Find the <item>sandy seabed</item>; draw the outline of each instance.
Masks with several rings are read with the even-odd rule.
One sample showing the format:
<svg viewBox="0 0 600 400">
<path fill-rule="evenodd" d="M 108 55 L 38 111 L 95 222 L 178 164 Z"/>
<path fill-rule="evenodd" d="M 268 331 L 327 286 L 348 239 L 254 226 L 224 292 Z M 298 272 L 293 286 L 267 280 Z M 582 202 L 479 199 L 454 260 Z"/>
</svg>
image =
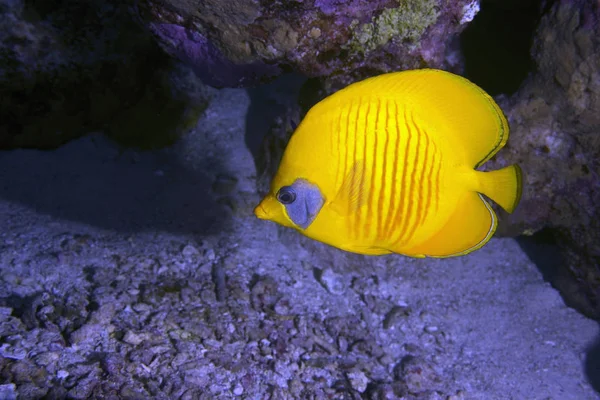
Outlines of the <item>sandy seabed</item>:
<svg viewBox="0 0 600 400">
<path fill-rule="evenodd" d="M 260 198 L 255 189 L 256 167 L 245 143 L 246 115 L 251 100 L 245 90 L 220 89 L 196 128 L 171 148 L 152 152 L 123 151 L 99 134 L 92 134 L 53 151 L 18 150 L 0 153 L 0 399 L 68 398 L 143 399 L 269 399 L 533 399 L 580 400 L 600 398 L 588 382 L 584 368 L 586 352 L 598 336 L 598 324 L 567 307 L 513 239 L 496 239 L 469 256 L 444 260 L 351 256 L 254 217 L 251 210 Z"/>
</svg>

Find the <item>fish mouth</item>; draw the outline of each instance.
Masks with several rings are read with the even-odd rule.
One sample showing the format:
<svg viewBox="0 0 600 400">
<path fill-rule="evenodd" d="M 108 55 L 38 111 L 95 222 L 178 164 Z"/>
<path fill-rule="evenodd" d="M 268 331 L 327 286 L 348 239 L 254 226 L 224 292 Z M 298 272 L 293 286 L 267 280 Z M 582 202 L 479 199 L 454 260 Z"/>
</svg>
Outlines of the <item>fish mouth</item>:
<svg viewBox="0 0 600 400">
<path fill-rule="evenodd" d="M 268 219 L 268 214 L 263 205 L 264 201 L 260 203 L 255 207 L 254 212 L 255 216 L 260 219 Z"/>
</svg>

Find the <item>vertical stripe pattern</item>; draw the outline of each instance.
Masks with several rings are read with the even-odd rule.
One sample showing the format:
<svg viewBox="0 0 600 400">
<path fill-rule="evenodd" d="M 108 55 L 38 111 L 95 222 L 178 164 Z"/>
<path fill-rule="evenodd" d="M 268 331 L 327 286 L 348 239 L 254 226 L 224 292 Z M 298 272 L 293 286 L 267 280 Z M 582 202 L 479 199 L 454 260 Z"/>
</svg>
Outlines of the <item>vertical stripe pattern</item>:
<svg viewBox="0 0 600 400">
<path fill-rule="evenodd" d="M 348 216 L 350 238 L 354 241 L 393 248 L 408 243 L 418 230 L 439 208 L 442 156 L 435 142 L 419 122 L 418 118 L 405 107 L 392 100 L 371 98 L 356 99 L 341 109 L 334 124 L 337 128 L 334 148 L 339 156 L 337 179 L 340 183 L 351 173 L 356 161 L 363 161 L 366 166 L 359 182 L 363 196 L 363 207 Z"/>
</svg>

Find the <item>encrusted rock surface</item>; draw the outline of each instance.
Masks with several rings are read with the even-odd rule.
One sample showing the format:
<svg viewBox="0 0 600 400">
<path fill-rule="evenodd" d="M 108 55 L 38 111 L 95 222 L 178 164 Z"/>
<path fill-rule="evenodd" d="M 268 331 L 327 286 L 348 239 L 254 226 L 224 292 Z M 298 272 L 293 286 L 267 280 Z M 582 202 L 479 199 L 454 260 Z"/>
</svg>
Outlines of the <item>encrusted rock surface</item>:
<svg viewBox="0 0 600 400">
<path fill-rule="evenodd" d="M 509 119 L 512 134 L 509 145 L 489 165 L 490 169 L 518 161 L 526 175 L 522 202 L 515 214 L 505 219 L 504 233 L 522 233 L 531 234 L 547 227 L 542 237 L 552 240 L 561 250 L 560 259 L 556 260 L 557 275 L 551 278 L 552 283 L 561 289 L 568 302 L 589 316 L 600 319 L 600 60 L 600 7 L 593 1 L 565 1 L 556 1 L 543 16 L 534 36 L 532 55 L 537 67 L 518 92 L 509 98 L 503 97 L 499 100 Z"/>
<path fill-rule="evenodd" d="M 478 0 L 387 0 L 365 1 L 314 0 L 304 1 L 236 0 L 192 2 L 176 0 L 139 0 L 140 16 L 168 52 L 191 64 L 207 84 L 218 86 L 247 86 L 270 78 L 290 69 L 312 77 L 327 77 L 340 84 L 388 71 L 421 67 L 460 68 L 460 61 L 457 57 L 457 36 L 479 10 Z"/>
<path fill-rule="evenodd" d="M 52 148 L 94 130 L 102 130 L 124 144 L 151 148 L 171 143 L 175 140 L 184 124 L 194 121 L 205 107 L 208 95 L 199 90 L 195 93 L 188 88 L 199 85 L 192 79 L 185 80 L 186 91 L 176 90 L 182 86 L 177 84 L 186 74 L 184 67 L 175 65 L 154 42 L 150 36 L 135 23 L 129 11 L 129 2 L 120 0 L 66 1 L 30 1 L 13 0 L 0 2 L 0 148 L 28 147 Z"/>
<path fill-rule="evenodd" d="M 532 239 L 526 238 L 521 241 L 534 260 L 544 269 L 548 280 L 560 290 L 569 304 L 590 317 L 600 320 L 600 160 L 600 8 L 589 0 L 575 1 L 559 1 L 545 9 L 533 37 L 531 54 L 535 68 L 516 93 L 509 95 L 500 95 L 496 98 L 508 117 L 511 128 L 511 137 L 507 146 L 485 165 L 484 169 L 495 169 L 514 163 L 521 165 L 525 176 L 522 202 L 514 214 L 509 215 L 497 208 L 502 221 L 496 234 L 503 236 L 531 235 L 541 232 Z M 333 89 L 323 80 L 312 79 L 306 84 L 297 104 L 289 106 L 273 120 L 258 156 L 259 190 L 267 190 L 270 177 L 275 173 L 281 155 L 294 126 L 309 107 Z"/>
</svg>

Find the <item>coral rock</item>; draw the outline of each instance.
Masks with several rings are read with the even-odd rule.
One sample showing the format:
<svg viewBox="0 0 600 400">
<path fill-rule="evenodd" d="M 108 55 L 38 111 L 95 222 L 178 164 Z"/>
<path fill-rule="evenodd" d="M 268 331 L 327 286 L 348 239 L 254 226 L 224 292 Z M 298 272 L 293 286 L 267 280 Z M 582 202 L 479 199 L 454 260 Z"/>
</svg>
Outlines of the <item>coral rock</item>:
<svg viewBox="0 0 600 400">
<path fill-rule="evenodd" d="M 589 316 L 600 319 L 600 216 L 598 208 L 600 201 L 600 177 L 598 173 L 600 165 L 600 112 L 600 9 L 590 1 L 564 1 L 556 1 L 542 17 L 534 38 L 532 53 L 537 69 L 514 96 L 500 101 L 509 119 L 512 132 L 509 144 L 488 167 L 493 168 L 517 161 L 523 168 L 525 175 L 523 199 L 515 214 L 507 217 L 503 229 L 504 233 L 521 233 L 532 234 L 546 228 L 539 236 L 556 244 L 560 250 L 560 258 L 552 261 L 557 264 L 549 279 L 561 291 L 567 302 Z"/>
<path fill-rule="evenodd" d="M 441 68 L 457 67 L 455 58 L 449 56 L 456 46 L 456 37 L 479 10 L 478 0 L 402 0 L 351 1 L 325 0 L 276 2 L 265 0 L 210 0 L 199 2 L 188 2 L 177 0 L 139 0 L 139 14 L 166 51 L 190 63 L 207 84 L 218 86 L 248 86 L 271 78 L 290 68 L 311 77 L 336 76 L 342 84 L 381 72 L 427 66 Z"/>
</svg>

